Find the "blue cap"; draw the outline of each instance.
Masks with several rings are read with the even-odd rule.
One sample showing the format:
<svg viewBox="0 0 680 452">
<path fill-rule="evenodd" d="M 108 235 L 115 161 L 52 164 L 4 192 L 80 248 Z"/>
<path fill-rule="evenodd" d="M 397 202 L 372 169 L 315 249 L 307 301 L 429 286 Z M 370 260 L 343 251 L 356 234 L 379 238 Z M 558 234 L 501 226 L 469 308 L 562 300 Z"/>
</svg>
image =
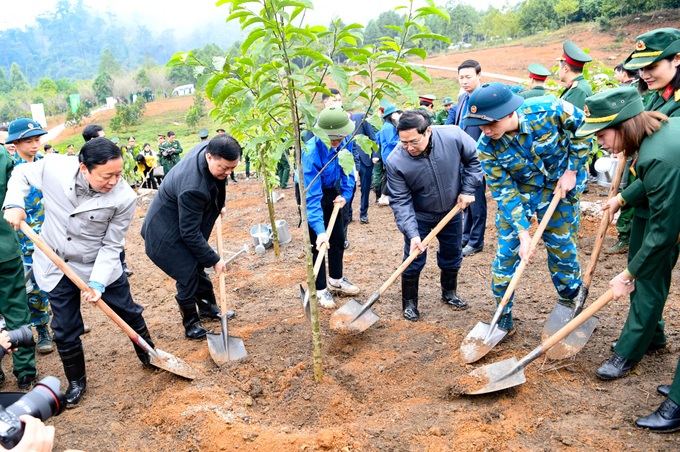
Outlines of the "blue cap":
<svg viewBox="0 0 680 452">
<path fill-rule="evenodd" d="M 523 98 L 513 93 L 508 85 L 498 82 L 484 84 L 473 92 L 468 101 L 468 113 L 464 118 L 465 126 L 481 126 L 501 119 L 519 108 L 525 100 Z"/>
<path fill-rule="evenodd" d="M 383 113 L 382 112 L 382 117 L 383 119 L 395 112 L 399 111 L 394 105 L 390 105 L 385 107 Z"/>
<path fill-rule="evenodd" d="M 12 143 L 21 139 L 48 134 L 39 123 L 27 118 L 21 118 L 11 122 L 8 128 L 8 136 L 5 141 L 5 143 Z"/>
</svg>

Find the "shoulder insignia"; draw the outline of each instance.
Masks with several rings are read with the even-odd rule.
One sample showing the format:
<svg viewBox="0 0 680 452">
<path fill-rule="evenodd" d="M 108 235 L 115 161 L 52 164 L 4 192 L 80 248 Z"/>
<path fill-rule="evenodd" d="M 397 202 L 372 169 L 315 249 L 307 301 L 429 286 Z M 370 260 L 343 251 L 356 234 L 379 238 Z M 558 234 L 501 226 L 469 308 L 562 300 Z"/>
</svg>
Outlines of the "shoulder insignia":
<svg viewBox="0 0 680 452">
<path fill-rule="evenodd" d="M 675 91 L 674 98 L 676 102 L 680 102 L 680 89 L 679 89 Z"/>
</svg>

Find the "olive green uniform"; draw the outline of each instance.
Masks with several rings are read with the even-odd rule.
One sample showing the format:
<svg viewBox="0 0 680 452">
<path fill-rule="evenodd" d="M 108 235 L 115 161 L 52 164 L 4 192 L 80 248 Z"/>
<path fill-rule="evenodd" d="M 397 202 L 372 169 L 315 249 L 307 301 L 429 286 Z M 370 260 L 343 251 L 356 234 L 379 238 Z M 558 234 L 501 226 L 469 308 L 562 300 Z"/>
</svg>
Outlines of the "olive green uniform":
<svg viewBox="0 0 680 452">
<path fill-rule="evenodd" d="M 540 85 L 539 86 L 535 86 L 535 87 L 525 91 L 519 93 L 517 94 L 525 99 L 528 99 L 534 97 L 538 97 L 543 96 L 549 94 L 545 88 L 544 86 Z"/>
<path fill-rule="evenodd" d="M 7 221 L 0 220 L 0 312 L 5 318 L 8 330 L 14 330 L 31 322 L 29 309 L 26 300 L 26 294 L 24 280 L 24 272 L 22 260 L 22 250 L 16 233 Z M 12 353 L 14 368 L 13 372 L 18 379 L 26 375 L 36 375 L 35 349 L 31 347 L 22 347 Z M 7 189 L 7 184 L 13 169 L 13 161 L 5 147 L 0 145 L 0 206 L 4 203 L 5 196 Z"/>
<path fill-rule="evenodd" d="M 583 75 L 579 75 L 574 79 L 560 96 L 564 100 L 569 102 L 573 105 L 580 109 L 584 108 L 586 99 L 594 94 L 589 84 L 585 79 Z"/>
<path fill-rule="evenodd" d="M 630 295 L 631 305 L 627 320 L 615 349 L 616 353 L 629 360 L 640 361 L 651 343 L 662 344 L 667 341 L 663 329 L 662 313 L 670 287 L 672 270 L 677 260 L 680 249 L 677 243 L 680 226 L 680 217 L 677 213 L 680 209 L 680 153 L 677 149 L 677 144 L 680 140 L 680 119 L 672 119 L 657 132 L 643 141 L 635 167 L 638 179 L 622 192 L 623 199 L 635 208 L 628 257 L 628 271 L 636 278 L 635 289 Z M 680 378 L 676 372 L 675 395 L 672 399 L 680 401 Z"/>
</svg>

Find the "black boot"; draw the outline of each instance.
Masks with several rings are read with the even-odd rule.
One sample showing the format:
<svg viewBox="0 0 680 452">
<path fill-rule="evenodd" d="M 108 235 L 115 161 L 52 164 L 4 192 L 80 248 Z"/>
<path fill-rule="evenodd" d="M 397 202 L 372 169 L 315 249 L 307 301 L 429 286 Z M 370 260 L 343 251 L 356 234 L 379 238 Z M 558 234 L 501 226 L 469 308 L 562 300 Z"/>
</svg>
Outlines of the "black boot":
<svg viewBox="0 0 680 452">
<path fill-rule="evenodd" d="M 85 361 L 83 347 L 81 346 L 68 350 L 59 352 L 64 369 L 65 375 L 69 384 L 65 394 L 68 405 L 77 405 L 86 391 L 86 384 Z"/>
<path fill-rule="evenodd" d="M 183 325 L 185 329 L 185 336 L 191 339 L 203 339 L 206 337 L 207 331 L 202 325 L 197 311 L 195 302 L 192 302 L 191 305 L 184 304 L 184 306 L 180 303 L 179 308 L 182 317 Z"/>
<path fill-rule="evenodd" d="M 401 279 L 402 283 L 402 305 L 404 318 L 410 321 L 417 321 L 420 316 L 418 309 L 418 292 L 419 274 L 412 276 L 402 275 Z"/>
<path fill-rule="evenodd" d="M 662 433 L 668 433 L 680 430 L 680 406 L 668 398 L 659 406 L 659 407 L 655 412 L 647 416 L 639 418 L 634 423 L 639 427 Z"/>
<path fill-rule="evenodd" d="M 446 303 L 458 309 L 468 309 L 468 304 L 456 295 L 458 271 L 456 270 L 441 270 L 441 276 L 440 278 L 442 290 L 442 300 Z"/>
<path fill-rule="evenodd" d="M 208 299 L 204 299 L 198 298 L 196 304 L 198 307 L 198 311 L 200 319 L 212 319 L 219 320 L 221 314 L 220 309 L 217 305 L 216 300 L 214 296 L 210 296 Z M 227 309 L 227 319 L 232 320 L 235 316 L 235 312 Z"/>
<path fill-rule="evenodd" d="M 137 355 L 139 359 L 143 365 L 150 365 L 151 356 L 142 348 L 132 341 Z M 145 325 L 141 331 L 136 331 L 151 347 L 151 348 L 155 349 L 155 346 L 151 338 L 148 328 Z"/>
</svg>

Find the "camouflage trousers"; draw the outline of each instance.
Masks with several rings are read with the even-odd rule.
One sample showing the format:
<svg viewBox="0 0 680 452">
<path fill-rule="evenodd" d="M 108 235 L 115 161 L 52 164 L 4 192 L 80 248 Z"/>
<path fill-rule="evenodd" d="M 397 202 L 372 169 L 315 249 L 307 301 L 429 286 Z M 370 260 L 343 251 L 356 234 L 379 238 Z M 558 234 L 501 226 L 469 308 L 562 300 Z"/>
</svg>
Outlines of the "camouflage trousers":
<svg viewBox="0 0 680 452">
<path fill-rule="evenodd" d="M 579 197 L 585 185 L 585 181 L 577 181 L 577 186 L 565 199 L 561 200 L 551 218 L 542 237 L 547 250 L 547 259 L 552 281 L 558 293 L 560 302 L 572 302 L 578 292 L 581 282 L 581 272 L 579 264 L 576 243 L 580 217 L 579 204 Z M 506 219 L 497 214 L 496 221 L 498 236 L 498 244 L 492 268 L 492 291 L 497 303 L 500 302 L 520 262 L 519 253 L 520 242 L 518 233 Z M 553 190 L 545 188 L 520 194 L 525 214 L 527 218 L 536 213 L 539 223 L 552 200 Z M 512 297 L 504 312 L 509 313 L 513 304 Z"/>
<path fill-rule="evenodd" d="M 48 326 L 50 319 L 50 310 L 49 301 L 47 293 L 40 289 L 37 284 L 34 276 L 32 273 L 31 276 L 30 281 L 27 281 L 26 288 L 27 302 L 30 312 L 31 324 L 38 327 L 41 326 Z M 26 272 L 31 268 L 33 263 L 32 254 L 28 254 L 23 256 L 24 267 Z"/>
</svg>

